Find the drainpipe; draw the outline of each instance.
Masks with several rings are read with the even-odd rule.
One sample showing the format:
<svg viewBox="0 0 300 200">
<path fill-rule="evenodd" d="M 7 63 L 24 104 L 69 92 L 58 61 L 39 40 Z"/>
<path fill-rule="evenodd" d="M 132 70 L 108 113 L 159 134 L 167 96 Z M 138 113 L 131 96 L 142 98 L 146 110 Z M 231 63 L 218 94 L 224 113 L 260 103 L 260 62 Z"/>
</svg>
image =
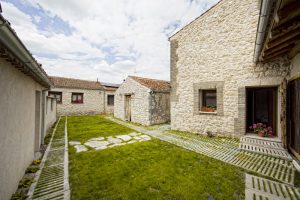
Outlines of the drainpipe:
<svg viewBox="0 0 300 200">
<path fill-rule="evenodd" d="M 257 63 L 263 47 L 264 39 L 265 36 L 267 31 L 267 27 L 271 12 L 272 6 L 275 0 L 261 0 L 260 12 L 258 26 L 257 30 L 255 46 L 254 53 L 254 62 Z"/>
</svg>

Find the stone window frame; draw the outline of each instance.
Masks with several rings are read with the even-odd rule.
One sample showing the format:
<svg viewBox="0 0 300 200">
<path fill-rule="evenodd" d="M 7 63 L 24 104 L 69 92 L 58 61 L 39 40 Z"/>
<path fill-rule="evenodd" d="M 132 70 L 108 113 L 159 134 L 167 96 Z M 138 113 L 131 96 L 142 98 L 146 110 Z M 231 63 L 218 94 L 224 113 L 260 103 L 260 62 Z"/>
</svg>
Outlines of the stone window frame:
<svg viewBox="0 0 300 200">
<path fill-rule="evenodd" d="M 107 97 L 107 106 L 114 106 L 114 95 L 112 94 L 108 94 Z M 109 99 L 112 98 L 113 98 L 112 104 Z"/>
<path fill-rule="evenodd" d="M 209 81 L 205 82 L 193 83 L 194 101 L 194 115 L 213 115 L 222 116 L 224 115 L 223 100 L 223 95 L 224 81 Z M 217 98 L 217 111 L 215 112 L 201 112 L 199 108 L 200 108 L 202 96 L 201 95 L 201 90 L 216 90 Z"/>
</svg>

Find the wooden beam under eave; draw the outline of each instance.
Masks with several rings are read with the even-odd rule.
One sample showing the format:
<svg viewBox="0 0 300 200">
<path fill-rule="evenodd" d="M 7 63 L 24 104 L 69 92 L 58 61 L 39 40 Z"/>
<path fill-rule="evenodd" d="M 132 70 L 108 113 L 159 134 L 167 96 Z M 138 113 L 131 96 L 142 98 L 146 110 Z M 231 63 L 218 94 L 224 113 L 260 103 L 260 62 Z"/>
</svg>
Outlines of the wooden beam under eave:
<svg viewBox="0 0 300 200">
<path fill-rule="evenodd" d="M 288 55 L 289 56 L 287 57 L 291 59 L 299 53 L 300 53 L 300 42 L 296 44 L 291 50 Z"/>
<path fill-rule="evenodd" d="M 280 57 L 288 53 L 290 49 L 284 48 L 286 49 L 283 49 L 273 54 L 266 56 L 262 58 L 262 63 L 266 63 L 271 61 L 278 57 Z"/>
<path fill-rule="evenodd" d="M 291 3 L 290 3 L 278 11 L 279 23 L 276 25 L 279 26 L 284 23 L 285 23 L 290 20 L 299 16 L 300 16 L 300 1 L 298 0 L 296 0 Z"/>
<path fill-rule="evenodd" d="M 267 56 L 268 56 L 272 54 L 275 54 L 280 51 L 284 49 L 286 49 L 291 50 L 295 45 L 294 43 L 290 44 L 288 43 L 284 43 L 280 45 L 270 49 L 264 51 L 262 55 L 264 56 L 262 57 Z"/>
<path fill-rule="evenodd" d="M 298 28 L 293 30 L 281 36 L 274 39 L 271 39 L 268 43 L 267 45 L 267 49 L 269 49 L 281 44 L 288 41 L 295 40 L 295 43 L 298 39 L 299 41 L 300 31 L 300 27 Z"/>
<path fill-rule="evenodd" d="M 271 30 L 270 39 L 274 39 L 282 36 L 283 35 L 288 33 L 296 29 L 299 29 L 300 25 L 300 15 L 299 17 L 299 21 L 295 21 L 288 23 L 287 22 L 284 26 L 280 27 L 277 27 Z"/>
</svg>

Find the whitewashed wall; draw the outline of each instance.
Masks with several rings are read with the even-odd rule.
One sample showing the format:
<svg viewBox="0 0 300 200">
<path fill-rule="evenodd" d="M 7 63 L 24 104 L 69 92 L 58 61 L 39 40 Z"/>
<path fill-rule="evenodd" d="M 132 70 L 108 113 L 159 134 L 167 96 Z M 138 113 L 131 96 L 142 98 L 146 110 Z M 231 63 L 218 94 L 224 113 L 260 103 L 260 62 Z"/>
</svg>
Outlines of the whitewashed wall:
<svg viewBox="0 0 300 200">
<path fill-rule="evenodd" d="M 34 158 L 35 154 L 35 95 L 36 91 L 42 92 L 45 89 L 31 78 L 25 75 L 18 70 L 4 59 L 0 57 L 0 91 L 1 95 L 0 108 L 0 168 L 0 200 L 6 200 L 10 199 L 11 195 L 16 191 L 19 181 L 22 177 L 26 169 Z M 39 134 L 39 139 L 41 139 L 41 134 Z"/>
</svg>

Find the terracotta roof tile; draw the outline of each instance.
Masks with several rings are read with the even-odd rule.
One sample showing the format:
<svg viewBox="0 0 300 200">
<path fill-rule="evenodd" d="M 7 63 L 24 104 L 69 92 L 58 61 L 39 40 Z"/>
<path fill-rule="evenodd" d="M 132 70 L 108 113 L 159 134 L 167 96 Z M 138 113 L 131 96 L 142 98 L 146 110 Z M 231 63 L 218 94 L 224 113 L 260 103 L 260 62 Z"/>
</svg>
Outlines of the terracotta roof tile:
<svg viewBox="0 0 300 200">
<path fill-rule="evenodd" d="M 51 76 L 49 77 L 52 82 L 54 86 L 54 87 L 63 88 L 69 88 L 86 89 L 91 89 L 95 90 L 99 89 L 103 89 L 103 87 L 100 82 L 84 80 L 70 78 L 60 77 Z"/>
<path fill-rule="evenodd" d="M 162 80 L 152 79 L 140 77 L 134 76 L 128 76 L 139 83 L 144 86 L 152 90 L 157 91 L 170 91 L 170 82 Z"/>
</svg>

